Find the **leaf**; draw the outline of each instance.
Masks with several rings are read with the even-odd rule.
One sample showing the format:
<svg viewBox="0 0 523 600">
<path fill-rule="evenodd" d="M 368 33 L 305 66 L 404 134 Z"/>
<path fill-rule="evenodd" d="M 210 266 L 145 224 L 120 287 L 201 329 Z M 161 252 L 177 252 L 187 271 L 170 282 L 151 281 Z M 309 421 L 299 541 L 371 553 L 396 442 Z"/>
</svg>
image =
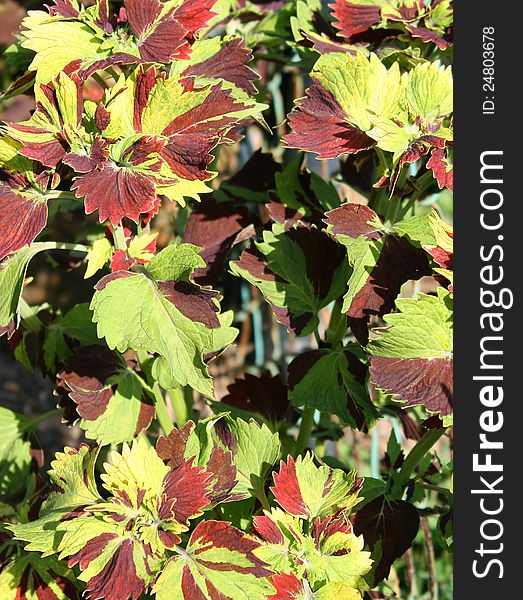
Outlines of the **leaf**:
<svg viewBox="0 0 523 600">
<path fill-rule="evenodd" d="M 6 130 L 9 135 L 23 144 L 20 150 L 21 155 L 40 162 L 46 167 L 56 167 L 59 162 L 65 158 L 69 149 L 73 152 L 79 152 L 83 151 L 86 134 L 81 125 L 83 103 L 81 83 L 75 75 L 70 77 L 62 71 L 54 80 L 48 83 L 36 85 L 35 90 L 36 109 L 29 119 L 20 123 L 8 123 Z"/>
<path fill-rule="evenodd" d="M 32 193 L 18 193 L 10 189 L 7 185 L 0 183 L 0 260 L 27 245 L 31 244 L 44 228 L 47 222 L 47 205 L 44 198 Z"/>
<path fill-rule="evenodd" d="M 433 121 L 450 115 L 453 110 L 453 85 L 452 70 L 450 66 L 444 67 L 437 62 L 426 62 L 418 65 L 408 73 L 408 82 L 405 92 L 406 104 L 410 114 L 414 117 L 420 117 L 424 119 Z"/>
<path fill-rule="evenodd" d="M 336 415 L 353 429 L 363 429 L 371 427 L 379 416 L 378 412 L 370 399 L 366 385 L 366 368 L 353 353 L 347 350 L 334 351 L 325 349 L 320 349 L 303 353 L 294 358 L 288 367 L 289 400 L 297 407 L 303 406 L 316 408 L 322 412 L 329 412 Z"/>
<path fill-rule="evenodd" d="M 23 490 L 30 472 L 32 460 L 30 442 L 26 440 L 24 435 L 28 421 L 27 418 L 0 406 L 0 498 L 4 499 L 15 498 L 19 492 Z"/>
<path fill-rule="evenodd" d="M 388 577 L 391 567 L 396 559 L 401 557 L 412 544 L 419 527 L 419 517 L 417 509 L 410 503 L 402 500 L 396 501 L 389 500 L 384 496 L 379 496 L 361 508 L 353 518 L 354 530 L 357 535 L 363 535 L 366 544 L 370 547 L 375 564 L 373 571 L 375 585 Z"/>
<path fill-rule="evenodd" d="M 38 600 L 42 598 L 50 600 L 79 600 L 80 595 L 76 588 L 76 579 L 72 570 L 68 568 L 66 563 L 59 561 L 54 557 L 43 558 L 32 553 L 26 554 L 22 553 L 13 560 L 4 564 L 0 576 L 0 594 L 3 600 Z"/>
<path fill-rule="evenodd" d="M 258 242 L 243 252 L 239 260 L 230 263 L 232 273 L 245 279 L 260 289 L 264 296 L 271 305 L 276 318 L 290 331 L 299 335 L 307 335 L 318 327 L 318 312 L 344 291 L 345 267 L 342 249 L 324 233 L 316 228 L 294 227 L 286 231 L 283 225 L 274 224 L 271 231 L 263 231 L 263 242 Z"/>
<path fill-rule="evenodd" d="M 237 482 L 233 489 L 236 499 L 259 495 L 264 489 L 267 475 L 279 456 L 280 446 L 278 434 L 273 434 L 266 424 L 260 425 L 254 420 L 247 422 L 241 419 L 234 419 L 224 414 L 199 422 L 188 439 L 185 457 L 195 456 L 198 464 L 207 464 L 215 445 L 231 452 L 233 464 L 236 468 L 236 478 Z"/>
<path fill-rule="evenodd" d="M 404 90 L 405 80 L 400 74 L 398 64 L 394 63 L 388 70 L 373 52 L 368 58 L 361 52 L 354 53 L 329 53 L 322 55 L 315 65 L 311 74 L 314 84 L 307 91 L 307 97 L 290 115 L 289 122 L 293 132 L 284 138 L 287 145 L 318 153 L 319 158 L 335 158 L 344 154 L 357 152 L 372 146 L 373 142 L 365 132 L 371 131 L 375 117 L 385 118 L 396 114 Z"/>
<path fill-rule="evenodd" d="M 427 168 L 431 169 L 440 189 L 447 188 L 453 192 L 453 151 L 451 147 L 447 146 L 446 148 L 432 148 L 431 157 L 427 162 Z"/>
<path fill-rule="evenodd" d="M 89 278 L 96 274 L 99 270 L 103 268 L 110 259 L 113 253 L 113 246 L 105 236 L 94 241 L 86 256 L 87 263 L 87 268 L 84 275 L 84 278 Z"/>
<path fill-rule="evenodd" d="M 101 45 L 102 41 L 91 27 L 81 22 L 62 18 L 61 16 L 53 17 L 42 11 L 30 11 L 22 23 L 23 28 L 21 46 L 36 52 L 30 66 L 30 70 L 36 70 L 36 84 L 48 82 L 71 62 L 80 59 L 84 61 L 99 59 L 107 55 L 102 49 Z M 69 43 L 74 39 L 74 44 Z"/>
<path fill-rule="evenodd" d="M 131 598 L 137 600 L 151 580 L 147 549 L 144 544 L 128 535 L 120 525 L 84 516 L 65 522 L 60 526 L 63 536 L 60 546 L 60 558 L 68 558 L 69 567 L 79 564 L 81 570 L 78 580 L 87 582 L 86 591 L 90 593 L 91 597 L 109 600 L 119 600 L 123 598 Z"/>
<path fill-rule="evenodd" d="M 92 450 L 84 444 L 77 449 L 66 447 L 63 453 L 57 453 L 56 458 L 51 464 L 51 469 L 49 473 L 50 480 L 54 488 L 42 505 L 39 514 L 39 519 L 26 523 L 9 526 L 10 530 L 14 533 L 14 539 L 26 542 L 25 550 L 42 552 L 44 556 L 57 553 L 61 535 L 56 529 L 60 522 L 75 515 L 75 511 L 81 513 L 83 508 L 100 500 L 94 477 L 94 467 L 97 456 L 97 449 Z"/>
<path fill-rule="evenodd" d="M 298 156 L 275 175 L 275 190 L 269 193 L 270 202 L 267 207 L 274 221 L 287 225 L 293 224 L 299 221 L 310 224 L 314 224 L 320 228 L 324 228 L 323 217 L 325 211 L 338 207 L 341 202 L 337 191 L 332 182 L 326 182 L 316 174 L 303 167 L 304 156 Z"/>
<path fill-rule="evenodd" d="M 65 359 L 63 369 L 56 375 L 59 382 L 57 390 L 76 405 L 75 409 L 80 419 L 80 427 L 85 430 L 87 438 L 96 440 L 100 445 L 115 444 L 131 440 L 150 425 L 155 412 L 152 402 L 145 393 L 144 383 L 138 375 L 130 369 L 116 353 L 101 345 L 78 347 L 71 356 Z"/>
<path fill-rule="evenodd" d="M 228 405 L 241 410 L 260 414 L 275 423 L 283 420 L 289 408 L 289 401 L 287 395 L 287 390 L 280 375 L 271 376 L 270 374 L 262 373 L 259 377 L 246 373 L 243 379 L 235 379 L 234 383 L 228 385 L 227 390 L 228 394 L 221 399 L 221 403 Z"/>
<path fill-rule="evenodd" d="M 257 219 L 250 215 L 247 207 L 233 202 L 217 202 L 214 198 L 210 198 L 198 206 L 194 207 L 187 223 L 182 241 L 201 247 L 200 254 L 206 265 L 196 270 L 194 278 L 198 283 L 211 285 L 217 282 L 221 276 L 228 256 L 234 245 L 254 235 L 253 223 Z"/>
<path fill-rule="evenodd" d="M 172 597 L 172 590 L 181 590 L 183 599 L 219 597 L 241 599 L 263 600 L 273 589 L 267 577 L 272 574 L 266 564 L 254 554 L 260 543 L 249 537 L 228 523 L 210 520 L 199 523 L 192 533 L 184 553 L 180 556 L 172 557 L 167 563 L 153 589 L 158 600 L 166 600 Z"/>
<path fill-rule="evenodd" d="M 52 243 L 35 243 L 30 246 L 25 246 L 16 252 L 0 264 L 0 288 L 2 291 L 0 298 L 0 334 L 12 330 L 18 326 L 19 320 L 19 308 L 23 284 L 28 265 L 30 261 L 38 252 L 50 249 L 55 245 Z"/>
<path fill-rule="evenodd" d="M 439 288 L 437 296 L 419 295 L 417 299 L 399 299 L 395 302 L 399 312 L 384 317 L 390 328 L 378 330 L 381 336 L 371 341 L 366 348 L 371 357 L 371 378 L 378 387 L 391 394 L 405 406 L 426 405 L 428 411 L 446 416 L 452 413 L 453 378 L 453 353 L 452 302 L 449 291 Z"/>
<path fill-rule="evenodd" d="M 352 525 L 346 517 L 336 518 L 316 519 L 308 526 L 300 518 L 291 516 L 280 509 L 274 509 L 254 518 L 254 528 L 263 541 L 256 554 L 271 565 L 278 574 L 291 574 L 295 577 L 273 577 L 272 581 L 277 591 L 286 591 L 298 595 L 281 597 L 315 598 L 311 591 L 338 584 L 334 589 L 350 588 L 356 592 L 359 587 L 364 587 L 363 577 L 371 568 L 370 552 L 363 552 L 363 536 L 356 537 L 352 531 Z"/>
<path fill-rule="evenodd" d="M 333 583 L 322 586 L 318 591 L 313 592 L 306 580 L 300 580 L 292 573 L 281 573 L 274 576 L 271 581 L 277 591 L 275 595 L 268 596 L 268 600 L 305 600 L 309 599 L 318 600 L 329 600 L 333 598 L 340 600 L 361 600 L 362 596 L 357 590 L 342 582 L 338 583 Z"/>
<path fill-rule="evenodd" d="M 58 364 L 62 363 L 65 358 L 70 355 L 72 350 L 66 338 L 71 338 L 78 341 L 82 344 L 87 345 L 96 344 L 100 342 L 96 332 L 96 327 L 92 321 L 92 314 L 87 303 L 82 303 L 76 305 L 64 315 L 56 318 L 46 327 L 43 347 L 45 364 L 48 371 L 55 372 Z"/>
<path fill-rule="evenodd" d="M 173 469 L 177 468 L 186 460 L 195 460 L 198 465 L 204 467 L 205 471 L 211 476 L 212 485 L 209 497 L 212 504 L 229 502 L 238 500 L 243 497 L 233 492 L 237 482 L 236 476 L 237 470 L 232 461 L 232 453 L 214 443 L 209 454 L 203 451 L 199 441 L 192 436 L 195 426 L 194 422 L 190 421 L 180 430 L 174 428 L 167 437 L 161 436 L 158 440 L 156 447 L 159 456 Z M 189 437 L 191 439 L 188 446 Z"/>
<path fill-rule="evenodd" d="M 279 473 L 274 473 L 274 485 L 271 489 L 279 505 L 289 513 L 312 521 L 317 517 L 322 518 L 335 515 L 341 511 L 351 508 L 358 502 L 358 491 L 362 481 L 356 479 L 356 472 L 352 471 L 346 474 L 341 469 L 332 469 L 324 465 L 317 467 L 311 454 L 307 453 L 304 457 L 300 456 L 296 461 L 289 456 L 286 462 L 281 461 Z"/>
<path fill-rule="evenodd" d="M 109 347 L 124 352 L 129 348 L 158 354 L 164 359 L 163 367 L 168 377 L 181 386 L 188 385 L 208 396 L 213 397 L 212 383 L 202 356 L 213 346 L 211 329 L 221 326 L 217 316 L 218 308 L 214 299 L 218 294 L 200 288 L 187 279 L 201 259 L 196 255 L 194 247 L 183 244 L 177 250 L 168 247 L 150 262 L 148 268 L 149 275 L 160 280 L 153 280 L 144 274 L 120 271 L 103 279 L 97 284 L 91 305 L 94 314 L 93 319 L 98 325 L 98 335 L 105 337 Z M 188 262 L 169 263 L 171 257 L 178 254 L 185 255 Z M 123 309 L 128 317 L 124 321 L 119 317 Z M 167 277 L 178 278 L 170 280 L 163 280 Z"/>
<path fill-rule="evenodd" d="M 346 204 L 328 213 L 326 221 L 338 241 L 346 246 L 348 260 L 353 269 L 348 282 L 348 291 L 345 296 L 342 310 L 350 317 L 358 319 L 375 315 L 382 316 L 391 310 L 403 284 L 410 279 L 418 279 L 425 275 L 431 274 L 426 254 L 418 247 L 413 246 L 403 235 L 401 224 L 390 229 L 386 232 L 376 213 L 367 207 L 353 204 Z"/>
</svg>

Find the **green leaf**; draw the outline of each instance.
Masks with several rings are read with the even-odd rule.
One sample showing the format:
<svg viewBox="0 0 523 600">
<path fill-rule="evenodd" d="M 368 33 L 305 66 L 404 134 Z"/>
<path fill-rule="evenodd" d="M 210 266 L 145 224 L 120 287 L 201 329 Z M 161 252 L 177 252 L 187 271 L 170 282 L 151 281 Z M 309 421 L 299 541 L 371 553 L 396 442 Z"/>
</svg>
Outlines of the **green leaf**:
<svg viewBox="0 0 523 600">
<path fill-rule="evenodd" d="M 333 94 L 348 117 L 351 124 L 364 132 L 370 130 L 376 117 L 387 118 L 397 114 L 400 101 L 403 95 L 406 82 L 406 78 L 400 74 L 398 63 L 394 63 L 388 70 L 375 53 L 371 53 L 367 58 L 361 51 L 355 54 L 347 53 L 329 53 L 322 55 L 315 65 L 311 75 L 315 79 Z"/>
<path fill-rule="evenodd" d="M 100 497 L 95 483 L 94 468 L 98 452 L 97 448 L 92 450 L 87 445 L 82 445 L 78 450 L 68 447 L 64 448 L 64 453 L 56 453 L 56 458 L 51 464 L 51 469 L 49 473 L 50 481 L 56 488 L 43 503 L 37 520 L 22 524 L 12 525 L 8 527 L 14 534 L 14 538 L 26 542 L 25 549 L 29 551 L 43 552 L 44 556 L 58 552 L 58 546 L 62 535 L 57 528 L 64 516 L 78 509 L 99 501 Z"/>
<path fill-rule="evenodd" d="M 387 315 L 383 318 L 391 327 L 387 329 L 377 330 L 382 334 L 380 338 L 371 341 L 367 346 L 367 351 L 374 356 L 405 358 L 441 358 L 449 360 L 452 356 L 453 344 L 453 338 L 452 303 L 450 293 L 442 288 L 438 288 L 438 296 L 431 296 L 420 293 L 416 299 L 406 298 L 400 298 L 395 302 L 399 312 Z"/>
<path fill-rule="evenodd" d="M 0 296 L 0 328 L 9 326 L 11 324 L 17 327 L 19 322 L 19 315 L 20 301 L 24 278 L 30 261 L 38 252 L 53 248 L 54 243 L 34 243 L 30 246 L 25 246 L 4 261 L 0 266 L 0 289 L 2 292 Z"/>
<path fill-rule="evenodd" d="M 424 119 L 434 121 L 439 118 L 449 116 L 453 110 L 453 80 L 451 66 L 444 67 L 437 62 L 425 62 L 417 66 L 408 73 L 408 83 L 405 91 L 406 107 L 413 118 L 420 117 Z"/>
<path fill-rule="evenodd" d="M 156 254 L 147 266 L 148 273 L 156 280 L 188 280 L 195 269 L 205 267 L 205 262 L 199 254 L 201 248 L 191 244 L 183 243 L 181 244 L 171 244 Z"/>
<path fill-rule="evenodd" d="M 4 564 L 0 573 L 0 597 L 4 600 L 38 600 L 42 598 L 48 598 L 54 600 L 69 600 L 78 596 L 73 591 L 76 586 L 76 578 L 74 573 L 65 562 L 58 560 L 54 557 L 43 558 L 38 554 L 20 552 L 12 561 Z"/>
<path fill-rule="evenodd" d="M 161 292 L 156 283 L 145 275 L 128 273 L 125 277 L 117 278 L 108 277 L 107 283 L 95 292 L 91 305 L 94 314 L 93 319 L 98 325 L 98 335 L 105 338 L 109 347 L 124 352 L 130 348 L 158 354 L 165 359 L 169 374 L 179 386 L 189 385 L 203 394 L 212 397 L 214 388 L 202 355 L 212 346 L 210 329 L 203 324 L 186 317 L 165 294 Z M 153 264 L 153 272 L 158 274 L 161 268 Z M 166 265 L 162 263 L 161 269 L 165 272 Z M 126 315 L 125 319 L 120 318 L 122 314 Z"/>
<path fill-rule="evenodd" d="M 263 231 L 263 241 L 244 251 L 239 260 L 229 263 L 232 273 L 245 279 L 260 289 L 265 298 L 272 306 L 277 319 L 291 331 L 299 335 L 307 335 L 314 331 L 319 323 L 318 312 L 344 292 L 347 275 L 347 266 L 343 256 L 343 249 L 323 232 L 315 228 L 293 227 L 287 230 L 281 224 L 274 224 L 271 231 Z"/>
<path fill-rule="evenodd" d="M 87 264 L 87 268 L 83 278 L 89 278 L 96 274 L 101 269 L 102 269 L 111 257 L 113 253 L 113 247 L 109 240 L 105 237 L 103 237 L 94 241 L 86 256 Z"/>
<path fill-rule="evenodd" d="M 102 41 L 88 25 L 79 22 L 51 16 L 47 13 L 42 11 L 29 11 L 28 15 L 23 21 L 22 47 L 32 50 L 36 53 L 29 68 L 37 71 L 36 84 L 47 83 L 70 63 L 76 59 L 89 60 L 96 60 L 109 55 L 101 49 Z"/>
<path fill-rule="evenodd" d="M 13 498 L 26 486 L 26 479 L 29 475 L 32 460 L 30 443 L 24 440 L 24 435 L 29 419 L 5 408 L 0 407 L 0 498 Z"/>
<path fill-rule="evenodd" d="M 297 407 L 312 407 L 323 412 L 329 412 L 339 417 L 344 424 L 348 424 L 352 429 L 361 429 L 365 426 L 371 427 L 379 416 L 378 412 L 370 399 L 365 379 L 365 366 L 361 364 L 356 355 L 345 349 L 337 351 L 326 349 L 310 351 L 296 357 L 288 367 L 289 400 Z"/>
</svg>

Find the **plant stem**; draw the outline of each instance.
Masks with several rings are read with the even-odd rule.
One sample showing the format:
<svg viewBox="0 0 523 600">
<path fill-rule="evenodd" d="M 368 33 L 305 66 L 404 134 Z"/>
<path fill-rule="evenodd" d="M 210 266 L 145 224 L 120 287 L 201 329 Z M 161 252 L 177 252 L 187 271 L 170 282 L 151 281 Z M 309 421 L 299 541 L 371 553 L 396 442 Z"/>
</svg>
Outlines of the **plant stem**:
<svg viewBox="0 0 523 600">
<path fill-rule="evenodd" d="M 82 244 L 78 244 L 62 242 L 53 242 L 54 248 L 52 249 L 62 250 L 66 250 L 75 252 L 79 252 L 88 253 L 90 249 L 86 246 Z"/>
<path fill-rule="evenodd" d="M 317 328 L 314 331 L 314 337 L 319 349 L 321 347 L 322 343 L 321 337 Z"/>
<path fill-rule="evenodd" d="M 416 181 L 414 183 L 416 190 L 411 197 L 408 202 L 405 206 L 401 211 L 399 215 L 399 220 L 403 219 L 408 212 L 415 204 L 420 198 L 423 194 L 432 184 L 434 180 L 433 175 L 431 171 L 427 171 Z"/>
<path fill-rule="evenodd" d="M 43 324 L 39 318 L 36 314 L 33 308 L 21 297 L 19 306 L 20 310 L 20 314 L 24 322 L 30 331 L 37 333 L 43 329 Z"/>
<path fill-rule="evenodd" d="M 179 387 L 169 390 L 168 394 L 170 398 L 175 415 L 177 426 L 181 429 L 191 417 L 192 409 L 192 389 L 188 387 Z"/>
<path fill-rule="evenodd" d="M 166 402 L 164 397 L 157 383 L 153 387 L 153 389 L 156 401 L 155 403 L 156 411 L 156 417 L 163 431 L 166 436 L 173 430 L 173 424 L 170 416 L 168 412 Z"/>
<path fill-rule="evenodd" d="M 342 299 L 337 299 L 334 304 L 332 310 L 328 330 L 328 340 L 333 348 L 336 348 L 342 341 L 347 330 L 347 320 L 346 315 L 342 313 Z"/>
<path fill-rule="evenodd" d="M 433 542 L 428 519 L 425 515 L 420 518 L 423 534 L 424 542 L 429 578 L 429 584 L 430 600 L 438 600 L 439 592 L 437 579 L 435 571 L 435 558 Z"/>
<path fill-rule="evenodd" d="M 61 414 L 62 410 L 60 409 L 53 409 L 34 418 L 24 425 L 21 429 L 22 432 L 27 431 L 33 429 L 41 423 L 49 419 Z"/>
<path fill-rule="evenodd" d="M 305 407 L 302 414 L 300 427 L 294 451 L 294 456 L 299 456 L 305 449 L 308 445 L 314 423 L 315 408 L 311 407 Z"/>
<path fill-rule="evenodd" d="M 447 429 L 429 429 L 422 437 L 411 450 L 405 460 L 401 468 L 400 475 L 400 481 L 402 485 L 406 485 L 410 479 L 412 474 L 417 466 L 424 457 L 436 443 L 445 433 Z"/>
<path fill-rule="evenodd" d="M 125 235 L 121 223 L 113 228 L 113 236 L 116 249 L 119 250 L 127 251 L 127 244 L 125 239 Z"/>
<path fill-rule="evenodd" d="M 73 200 L 81 203 L 81 198 L 77 197 L 74 192 L 69 191 L 57 190 L 45 192 L 44 196 L 48 200 Z"/>
</svg>

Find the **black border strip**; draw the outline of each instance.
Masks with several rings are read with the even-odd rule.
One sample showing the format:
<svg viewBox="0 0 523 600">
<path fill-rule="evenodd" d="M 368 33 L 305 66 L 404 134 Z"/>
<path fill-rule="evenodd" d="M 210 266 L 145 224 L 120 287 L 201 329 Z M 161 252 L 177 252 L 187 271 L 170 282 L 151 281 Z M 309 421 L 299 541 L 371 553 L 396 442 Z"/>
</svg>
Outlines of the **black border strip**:
<svg viewBox="0 0 523 600">
<path fill-rule="evenodd" d="M 522 132 L 523 95 L 520 91 L 522 22 L 523 6 L 519 1 L 506 3 L 481 0 L 455 0 L 454 80 L 455 84 L 455 230 L 456 234 L 455 291 L 455 433 L 454 596 L 456 600 L 515 600 L 523 597 L 520 580 L 523 570 L 518 566 L 523 530 L 521 515 L 516 512 L 522 503 L 520 461 L 523 451 L 523 386 L 520 382 L 523 374 L 523 353 L 519 349 L 521 342 L 521 291 L 523 246 L 523 192 L 515 187 L 523 172 L 523 149 L 515 147 Z M 494 80 L 484 80 L 484 58 L 491 58 L 483 46 L 483 29 L 494 27 Z M 481 158 L 483 152 L 498 152 L 503 154 L 483 154 L 484 163 L 503 165 L 502 169 L 487 169 L 483 172 L 485 183 L 481 183 Z M 485 306 L 495 297 L 508 308 L 481 306 L 481 287 Z M 482 193 L 484 205 L 496 206 L 496 197 L 503 203 L 498 209 L 487 210 L 481 206 Z M 503 218 L 501 227 L 489 230 L 481 225 L 482 212 L 484 224 L 494 226 Z M 481 364 L 481 343 L 485 349 L 503 354 L 484 354 Z M 489 462 L 504 471 L 487 471 Z M 481 433 L 490 445 L 481 449 Z M 494 99 L 494 110 L 483 102 Z M 482 315 L 493 313 L 501 316 L 490 318 Z M 492 331 L 492 326 L 499 327 L 503 324 L 501 331 Z M 512 293 L 515 303 L 508 309 Z M 500 283 L 484 283 L 498 280 L 503 273 Z M 474 471 L 474 454 L 478 465 Z"/>
</svg>

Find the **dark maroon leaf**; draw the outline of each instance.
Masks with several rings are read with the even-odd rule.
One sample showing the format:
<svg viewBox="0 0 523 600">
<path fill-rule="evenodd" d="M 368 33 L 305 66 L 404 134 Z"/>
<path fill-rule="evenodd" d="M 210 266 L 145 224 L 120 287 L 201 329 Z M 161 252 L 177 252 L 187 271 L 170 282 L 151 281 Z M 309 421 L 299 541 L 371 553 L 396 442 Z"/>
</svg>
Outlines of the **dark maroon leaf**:
<svg viewBox="0 0 523 600">
<path fill-rule="evenodd" d="M 227 389 L 229 393 L 221 399 L 221 402 L 235 408 L 261 414 L 270 420 L 276 422 L 283 420 L 289 408 L 289 403 L 287 395 L 287 389 L 279 375 L 272 376 L 269 374 L 265 373 L 258 377 L 247 373 L 244 379 L 235 379 L 234 383 L 230 384 Z"/>
<path fill-rule="evenodd" d="M 398 358 L 371 356 L 371 378 L 378 387 L 396 396 L 397 400 L 403 402 L 405 407 L 424 404 L 430 412 L 439 413 L 443 416 L 453 413 L 452 403 L 453 393 L 453 361 L 441 358 L 408 358 L 403 359 Z"/>
<path fill-rule="evenodd" d="M 183 241 L 202 247 L 200 254 L 206 263 L 206 267 L 197 269 L 192 278 L 199 283 L 205 285 L 213 284 L 219 279 L 223 271 L 226 260 L 233 245 L 248 238 L 254 234 L 254 223 L 257 219 L 250 214 L 248 208 L 232 202 L 218 202 L 212 198 L 198 205 L 193 209 L 185 230 Z"/>
<path fill-rule="evenodd" d="M 210 329 L 219 327 L 220 323 L 217 315 L 219 310 L 213 299 L 218 298 L 219 294 L 216 292 L 203 289 L 196 285 L 189 282 L 179 281 L 161 281 L 157 283 L 159 289 L 165 296 L 183 315 L 189 319 L 203 324 Z"/>
<path fill-rule="evenodd" d="M 376 556 L 372 556 L 377 562 L 374 567 L 375 585 L 388 577 L 392 565 L 396 559 L 400 558 L 411 545 L 418 531 L 420 520 L 417 509 L 410 503 L 405 501 L 392 501 L 381 495 L 367 504 L 351 517 L 355 534 L 364 536 L 365 542 L 373 553 L 376 549 Z"/>
</svg>

